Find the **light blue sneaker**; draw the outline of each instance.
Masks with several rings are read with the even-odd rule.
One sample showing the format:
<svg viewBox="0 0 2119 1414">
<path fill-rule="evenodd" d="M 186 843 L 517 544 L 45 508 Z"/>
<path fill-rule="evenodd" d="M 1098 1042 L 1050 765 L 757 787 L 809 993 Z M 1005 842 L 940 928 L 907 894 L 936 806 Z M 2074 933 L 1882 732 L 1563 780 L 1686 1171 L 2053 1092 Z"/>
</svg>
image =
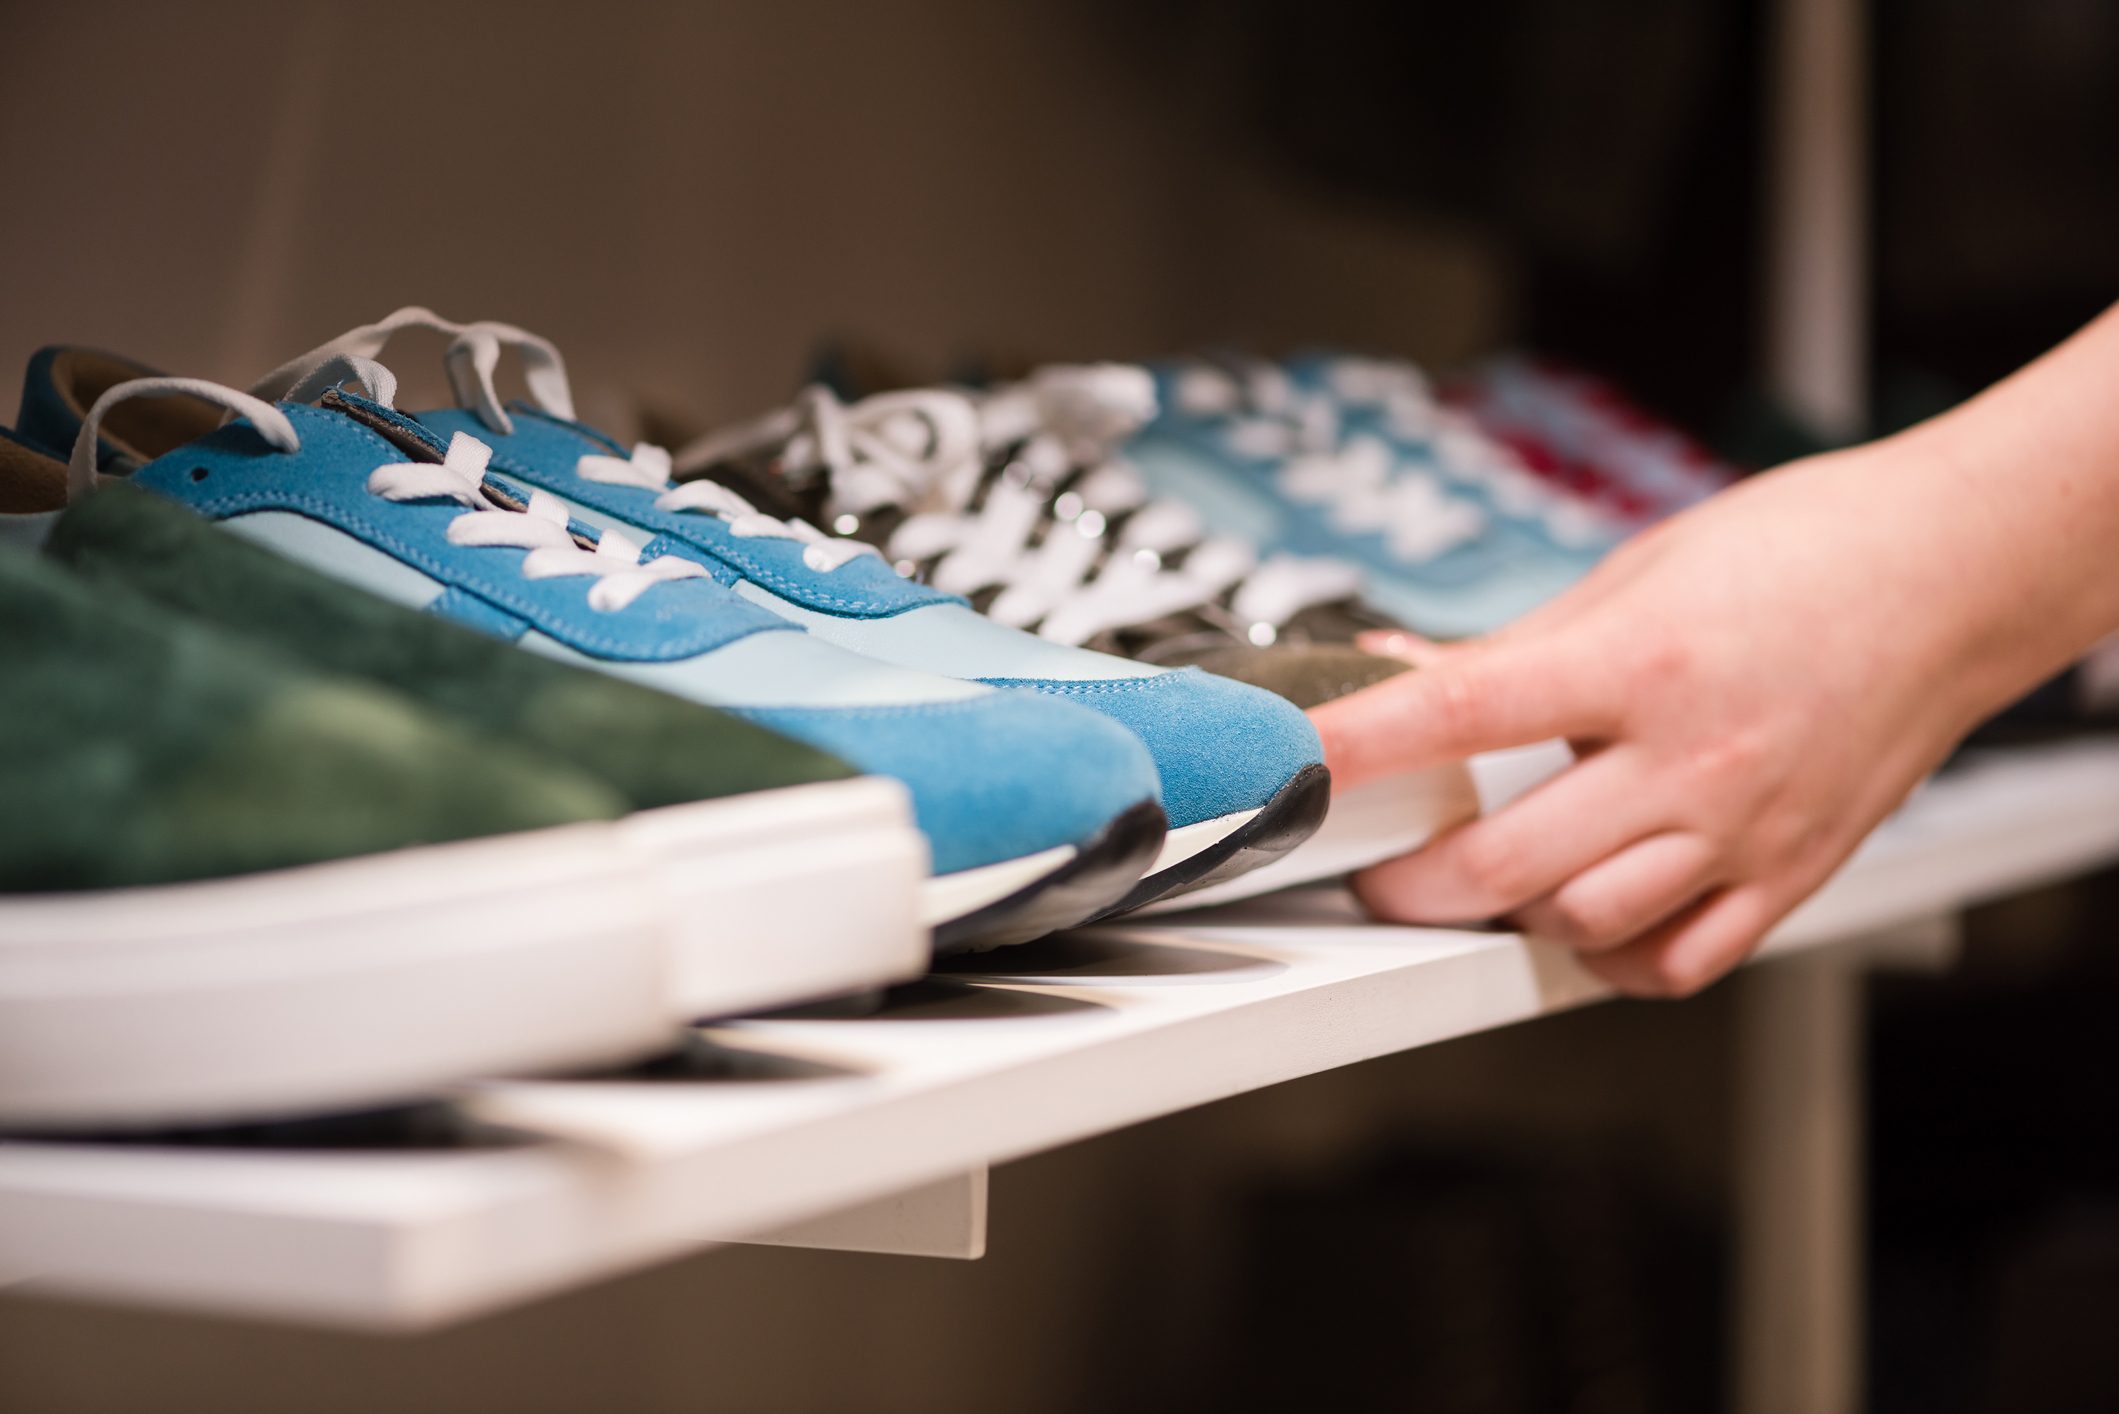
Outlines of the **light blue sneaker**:
<svg viewBox="0 0 2119 1414">
<path fill-rule="evenodd" d="M 1487 511 L 1498 534 L 1587 571 L 1624 537 L 1625 527 L 1584 498 L 1537 475 L 1502 442 L 1485 432 L 1472 416 L 1441 404 L 1424 374 L 1410 362 L 1317 352 L 1289 360 L 1284 369 L 1298 395 L 1323 399 L 1347 436 L 1379 436 L 1409 463 L 1422 467 L 1460 494 L 1473 498 Z"/>
<path fill-rule="evenodd" d="M 996 687 L 1027 689 L 1093 709 L 1145 743 L 1159 776 L 1169 835 L 1142 879 L 1109 913 L 1228 880 L 1277 859 L 1317 830 L 1330 798 L 1319 737 L 1301 711 L 1274 694 L 1190 668 L 1166 669 L 1044 640 L 985 619 L 963 599 L 911 581 L 862 541 L 763 514 L 751 500 L 712 479 L 675 484 L 669 453 L 647 445 L 629 449 L 575 419 L 562 360 L 550 343 L 502 323 L 452 324 L 422 310 L 407 310 L 348 334 L 283 367 L 261 390 L 300 384 L 320 363 L 349 354 L 373 356 L 399 328 L 423 327 L 454 335 L 446 360 L 460 405 L 416 415 L 441 436 L 470 432 L 492 445 L 494 470 L 553 496 L 587 524 L 649 534 L 648 552 L 690 556 L 743 598 L 807 629 L 814 636 L 895 666 Z M 503 404 L 492 384 L 497 360 L 510 349 L 523 357 L 531 402 Z M 967 428 L 928 427 L 931 434 L 962 435 L 976 465 L 976 414 L 964 404 Z"/>
<path fill-rule="evenodd" d="M 1439 445 L 1418 445 L 1387 422 L 1383 408 L 1325 391 L 1271 364 L 1232 364 L 1200 360 L 1157 367 L 1159 415 L 1128 447 L 1126 456 L 1155 490 L 1190 504 L 1217 532 L 1241 538 L 1264 551 L 1339 557 L 1362 567 L 1369 602 L 1408 627 L 1442 639 L 1492 632 L 1577 582 L 1604 548 L 1564 549 L 1542 530 L 1522 522 L 1494 498 L 1486 463 L 1437 456 Z"/>
<path fill-rule="evenodd" d="M 23 411 L 37 441 L 61 441 L 74 421 L 76 489 L 93 484 L 99 459 L 251 540 L 387 598 L 427 610 L 560 660 L 585 664 L 732 712 L 906 784 L 933 857 L 923 907 L 942 951 L 1024 940 L 1083 920 L 1130 892 L 1165 834 L 1154 764 L 1136 739 L 1098 714 L 1043 697 L 893 667 L 842 649 L 733 594 L 697 561 L 572 520 L 558 499 L 490 474 L 488 448 L 471 435 L 434 432 L 389 407 L 396 380 L 367 359 L 336 359 L 278 404 L 197 380 L 153 379 L 111 386 L 109 377 L 69 387 L 67 368 L 137 369 L 100 356 L 39 356 Z M 212 431 L 223 409 L 241 419 Z"/>
</svg>

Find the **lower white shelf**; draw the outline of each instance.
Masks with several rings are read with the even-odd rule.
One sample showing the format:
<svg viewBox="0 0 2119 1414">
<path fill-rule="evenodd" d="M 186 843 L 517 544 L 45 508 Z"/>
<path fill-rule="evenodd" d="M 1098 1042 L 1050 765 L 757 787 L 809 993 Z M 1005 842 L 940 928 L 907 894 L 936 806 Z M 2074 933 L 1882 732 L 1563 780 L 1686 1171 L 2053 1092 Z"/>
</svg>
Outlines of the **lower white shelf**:
<svg viewBox="0 0 2119 1414">
<path fill-rule="evenodd" d="M 700 1031 L 695 1054 L 654 1076 L 491 1083 L 461 1099 L 473 1129 L 433 1145 L 332 1150 L 0 1143 L 0 1273 L 55 1292 L 297 1321 L 384 1328 L 434 1325 L 725 1241 L 752 1240 L 976 1256 L 982 1242 L 986 1166 L 1302 1075 L 1540 1016 L 1603 995 L 1569 957 L 1503 933 L 1387 927 L 1361 921 L 1343 892 L 1316 888 L 1200 914 L 1075 934 L 996 952 L 902 990 L 868 1014 L 745 1022 Z M 2119 742 L 2084 742 L 1975 757 L 1923 789 L 1769 945 L 1785 951 L 1854 938 L 2119 860 Z M 882 1228 L 832 1215 L 868 1204 Z"/>
</svg>

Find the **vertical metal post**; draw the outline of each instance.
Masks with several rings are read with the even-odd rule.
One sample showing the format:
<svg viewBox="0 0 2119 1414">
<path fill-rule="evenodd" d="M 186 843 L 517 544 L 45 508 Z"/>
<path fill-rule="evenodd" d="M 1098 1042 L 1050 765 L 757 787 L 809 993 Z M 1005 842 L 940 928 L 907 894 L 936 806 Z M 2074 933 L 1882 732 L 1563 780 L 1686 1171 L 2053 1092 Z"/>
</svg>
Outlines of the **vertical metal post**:
<svg viewBox="0 0 2119 1414">
<path fill-rule="evenodd" d="M 1861 1398 L 1863 1319 L 1861 1256 L 1861 1029 L 1859 964 L 1830 953 L 1762 968 L 1746 982 L 1737 1068 L 1739 1213 L 1734 1407 L 1741 1414 L 1853 1414 Z M 1771 390 L 1811 431 L 1832 439 L 1856 436 L 1867 422 L 1869 349 L 1867 12 L 1863 0 L 1777 0 L 1769 53 L 1769 160 L 1766 372 Z"/>
<path fill-rule="evenodd" d="M 1863 1027 L 1860 960 L 1837 949 L 1766 965 L 1743 980 L 1737 1061 L 1737 1224 L 1735 1304 L 1736 1329 L 1733 1408 L 1740 1414 L 1853 1414 L 1860 1408 L 1863 1373 L 1862 1225 Z"/>
<path fill-rule="evenodd" d="M 1814 432 L 1832 438 L 1855 436 L 1863 427 L 1868 409 L 1868 162 L 1867 25 L 1863 0 L 1778 0 L 1770 43 L 1768 242 L 1767 374 L 1771 391 Z"/>
</svg>

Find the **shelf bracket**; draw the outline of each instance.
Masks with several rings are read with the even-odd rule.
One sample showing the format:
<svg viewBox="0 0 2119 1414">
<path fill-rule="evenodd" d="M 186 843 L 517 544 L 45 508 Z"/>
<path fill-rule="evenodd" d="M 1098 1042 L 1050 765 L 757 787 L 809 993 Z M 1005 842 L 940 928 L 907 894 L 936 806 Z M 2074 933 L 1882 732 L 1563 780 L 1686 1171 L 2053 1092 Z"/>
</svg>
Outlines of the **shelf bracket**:
<svg viewBox="0 0 2119 1414">
<path fill-rule="evenodd" d="M 737 1240 L 749 1244 L 969 1260 L 981 1258 L 986 1250 L 989 1169 L 982 1167 L 835 1212 Z"/>
</svg>

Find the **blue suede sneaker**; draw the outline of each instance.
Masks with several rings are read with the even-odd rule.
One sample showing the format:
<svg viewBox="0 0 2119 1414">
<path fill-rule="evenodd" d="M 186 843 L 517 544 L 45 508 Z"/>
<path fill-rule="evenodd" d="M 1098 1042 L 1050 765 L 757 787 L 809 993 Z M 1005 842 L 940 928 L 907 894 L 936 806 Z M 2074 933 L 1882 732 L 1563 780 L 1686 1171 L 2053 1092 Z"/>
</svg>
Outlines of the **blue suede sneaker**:
<svg viewBox="0 0 2119 1414">
<path fill-rule="evenodd" d="M 1200 518 L 1182 503 L 1149 496 L 1121 450 L 1155 411 L 1152 377 L 1138 366 L 1049 364 L 1018 382 L 982 390 L 902 388 L 845 401 L 827 385 L 805 388 L 790 414 L 685 440 L 676 455 L 677 476 L 712 478 L 780 517 L 824 525 L 867 542 L 917 581 L 965 597 L 983 615 L 1061 646 L 1085 648 L 1164 668 L 1193 667 L 1271 691 L 1307 711 L 1407 671 L 1407 662 L 1358 649 L 1360 632 L 1396 625 L 1360 602 L 1361 575 L 1344 561 L 1258 554 L 1234 539 L 1204 535 Z M 1449 763 L 1336 792 L 1318 831 L 1267 865 L 1155 904 L 1150 909 L 1201 907 L 1339 875 L 1412 851 L 1477 809 L 1470 781 L 1459 764 Z M 976 419 L 979 447 L 961 446 L 963 426 Z"/>
<path fill-rule="evenodd" d="M 395 377 L 365 358 L 331 358 L 278 404 L 194 379 L 126 379 L 139 368 L 86 350 L 46 351 L 33 364 L 22 417 L 35 441 L 62 441 L 74 423 L 73 493 L 94 485 L 99 462 L 269 548 L 394 601 L 413 605 L 560 660 L 581 663 L 737 714 L 907 785 L 934 861 L 923 910 L 943 951 L 1022 941 L 1089 918 L 1129 893 L 1165 835 L 1155 765 L 1135 738 L 1102 716 L 1047 698 L 894 667 L 845 650 L 735 595 L 700 562 L 572 519 L 559 499 L 492 474 L 488 446 L 464 432 L 430 429 L 392 409 Z M 223 410 L 240 419 L 217 428 Z"/>
<path fill-rule="evenodd" d="M 1300 710 L 1274 694 L 1190 668 L 1171 670 L 1051 642 L 989 621 L 961 598 L 911 581 L 863 541 L 764 514 L 740 492 L 711 478 L 676 484 L 670 454 L 645 444 L 630 449 L 575 419 L 563 363 L 552 344 L 497 322 L 456 325 L 422 310 L 403 310 L 286 364 L 257 388 L 268 395 L 302 385 L 334 358 L 375 356 L 400 328 L 428 328 L 453 337 L 445 359 L 460 406 L 415 414 L 438 435 L 473 434 L 491 445 L 494 470 L 556 498 L 583 523 L 650 535 L 646 553 L 687 556 L 740 596 L 829 642 L 900 668 L 1001 688 L 1020 688 L 1092 709 L 1144 742 L 1159 777 L 1168 836 L 1138 884 L 1106 912 L 1114 913 L 1228 880 L 1277 859 L 1318 829 L 1330 798 L 1319 737 Z M 498 360 L 508 350 L 520 354 L 531 401 L 503 404 L 492 383 Z"/>
<path fill-rule="evenodd" d="M 1548 526 L 1541 509 L 1515 506 L 1521 487 L 1492 444 L 1456 436 L 1416 438 L 1395 405 L 1321 388 L 1322 365 L 1304 366 L 1302 380 L 1273 364 L 1197 360 L 1164 365 L 1156 369 L 1159 415 L 1127 448 L 1127 457 L 1153 489 L 1191 505 L 1216 530 L 1268 551 L 1346 558 L 1364 570 L 1368 602 L 1410 628 L 1441 639 L 1475 636 L 1499 628 L 1576 582 L 1608 545 L 1600 530 L 1575 548 L 1560 543 L 1576 529 L 1566 516 Z"/>
</svg>

